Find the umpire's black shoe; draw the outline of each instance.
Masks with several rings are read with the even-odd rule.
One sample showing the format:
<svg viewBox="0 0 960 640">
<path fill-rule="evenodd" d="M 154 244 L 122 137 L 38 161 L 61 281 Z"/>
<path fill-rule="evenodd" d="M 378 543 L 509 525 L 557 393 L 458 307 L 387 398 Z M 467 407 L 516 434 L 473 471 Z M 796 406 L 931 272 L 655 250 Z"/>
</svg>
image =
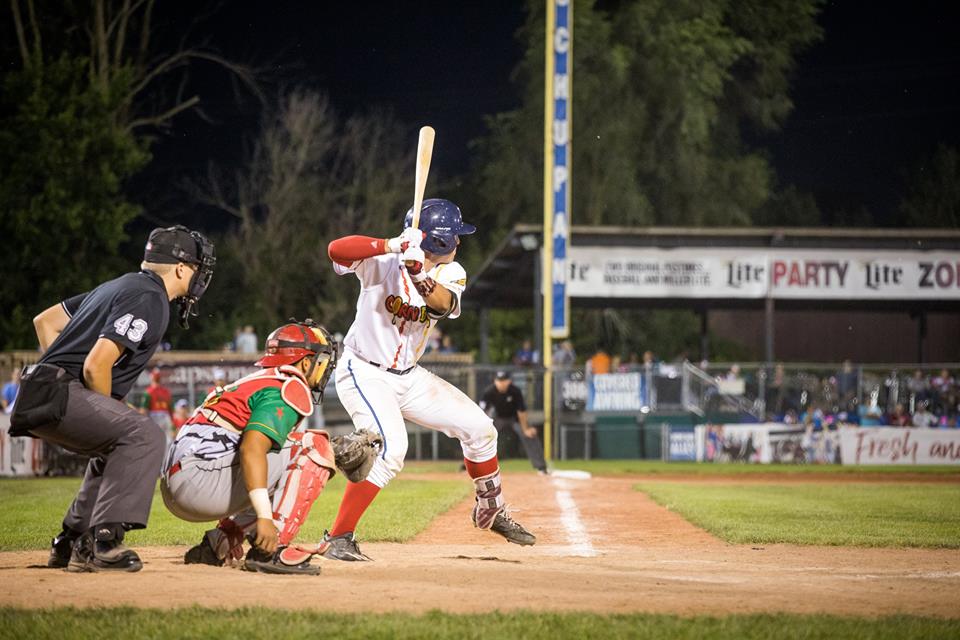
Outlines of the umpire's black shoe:
<svg viewBox="0 0 960 640">
<path fill-rule="evenodd" d="M 75 544 L 67 570 L 75 572 L 91 572 L 112 571 L 135 572 L 142 569 L 142 561 L 136 552 L 125 546 L 122 542 L 122 530 L 115 526 L 103 526 L 95 528 L 81 536 Z"/>
<path fill-rule="evenodd" d="M 372 559 L 361 552 L 352 532 L 348 532 L 332 537 L 325 530 L 320 555 L 328 559 L 347 561 L 371 561 Z"/>
<path fill-rule="evenodd" d="M 247 553 L 242 566 L 243 570 L 270 574 L 293 575 L 318 575 L 321 571 L 320 567 L 310 565 L 310 556 L 305 554 L 307 559 L 291 564 L 285 563 L 282 555 L 285 548 L 281 548 L 272 554 L 263 551 L 256 547 L 252 547 Z"/>
<path fill-rule="evenodd" d="M 83 572 L 90 571 L 88 565 L 92 561 L 94 541 L 93 536 L 90 532 L 86 532 L 75 540 L 71 550 L 71 553 L 66 570 L 70 572 Z"/>
<path fill-rule="evenodd" d="M 74 544 L 81 534 L 66 529 L 51 540 L 51 548 L 47 563 L 47 566 L 53 568 L 64 568 L 68 566 L 70 561 Z"/>
</svg>

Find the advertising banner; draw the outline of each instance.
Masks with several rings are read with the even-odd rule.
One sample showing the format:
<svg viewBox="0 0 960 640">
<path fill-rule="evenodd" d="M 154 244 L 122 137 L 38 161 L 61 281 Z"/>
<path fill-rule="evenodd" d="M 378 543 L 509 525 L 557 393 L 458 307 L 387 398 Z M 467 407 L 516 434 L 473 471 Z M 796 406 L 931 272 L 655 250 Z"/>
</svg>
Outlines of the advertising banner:
<svg viewBox="0 0 960 640">
<path fill-rule="evenodd" d="M 960 465 L 960 429 L 935 429 L 849 426 L 841 428 L 841 457 L 843 465 Z"/>
<path fill-rule="evenodd" d="M 706 462 L 727 462 L 807 464 L 825 464 L 838 462 L 839 435 L 838 431 L 816 431 L 797 425 L 777 423 L 752 424 L 696 425 L 695 430 L 696 460 Z"/>
<path fill-rule="evenodd" d="M 688 428 L 682 430 L 670 428 L 668 440 L 668 459 L 671 461 L 692 461 L 696 460 L 696 451 L 695 430 Z"/>
<path fill-rule="evenodd" d="M 631 373 L 614 373 L 593 375 L 588 378 L 588 393 L 586 410 L 591 411 L 640 411 L 642 407 L 648 406 L 646 384 L 645 377 L 639 372 Z"/>
<path fill-rule="evenodd" d="M 896 251 L 731 248 L 675 249 L 616 247 L 570 247 L 568 252 L 569 266 L 568 293 L 575 297 L 674 298 L 719 298 L 760 299 L 770 295 L 776 299 L 837 299 L 863 300 L 914 299 L 919 300 L 960 299 L 960 254 L 944 252 Z"/>
<path fill-rule="evenodd" d="M 552 338 L 566 338 L 569 334 L 569 295 L 567 291 L 567 281 L 571 194 L 571 163 L 572 153 L 571 116 L 572 96 L 571 92 L 573 7 L 571 0 L 547 0 L 547 30 L 545 58 L 545 154 L 544 173 L 545 261 L 544 273 L 549 274 L 544 293 L 549 299 L 545 307 L 548 313 L 549 332 Z"/>
</svg>

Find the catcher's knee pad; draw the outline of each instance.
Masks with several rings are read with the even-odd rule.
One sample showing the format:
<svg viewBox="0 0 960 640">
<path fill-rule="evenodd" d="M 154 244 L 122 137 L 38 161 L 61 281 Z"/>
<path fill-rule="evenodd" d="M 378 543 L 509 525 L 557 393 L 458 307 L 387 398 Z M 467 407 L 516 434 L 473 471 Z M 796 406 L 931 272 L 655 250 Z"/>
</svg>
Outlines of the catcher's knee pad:
<svg viewBox="0 0 960 640">
<path fill-rule="evenodd" d="M 278 506 L 275 513 L 281 525 L 279 545 L 288 545 L 294 538 L 307 517 L 314 502 L 320 494 L 335 468 L 334 457 L 327 433 L 322 431 L 309 430 L 289 435 L 296 443 L 291 453 L 291 461 L 286 471 L 286 479 Z"/>
<path fill-rule="evenodd" d="M 481 529 L 490 529 L 497 515 L 504 507 L 504 500 L 502 496 L 501 476 L 499 469 L 491 474 L 474 479 L 477 501 L 472 515 L 475 525 Z"/>
</svg>

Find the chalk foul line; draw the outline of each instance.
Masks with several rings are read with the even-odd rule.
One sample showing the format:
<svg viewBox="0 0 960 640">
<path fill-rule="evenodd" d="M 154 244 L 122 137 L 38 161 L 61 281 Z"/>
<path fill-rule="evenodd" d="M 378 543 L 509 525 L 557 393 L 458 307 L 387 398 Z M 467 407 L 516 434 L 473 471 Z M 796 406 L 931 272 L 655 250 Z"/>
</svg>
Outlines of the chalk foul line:
<svg viewBox="0 0 960 640">
<path fill-rule="evenodd" d="M 567 480 L 554 478 L 553 483 L 555 487 L 555 497 L 560 510 L 560 519 L 569 544 L 559 550 L 562 555 L 585 557 L 594 557 L 601 554 L 593 547 L 590 537 L 581 519 L 579 510 L 568 488 L 569 484 Z"/>
</svg>

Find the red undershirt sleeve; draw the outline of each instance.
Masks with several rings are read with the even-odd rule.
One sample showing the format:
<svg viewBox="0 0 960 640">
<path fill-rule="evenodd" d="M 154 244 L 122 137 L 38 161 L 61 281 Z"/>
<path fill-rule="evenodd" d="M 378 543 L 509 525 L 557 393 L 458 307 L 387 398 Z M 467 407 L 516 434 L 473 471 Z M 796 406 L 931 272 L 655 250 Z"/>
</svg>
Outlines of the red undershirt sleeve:
<svg viewBox="0 0 960 640">
<path fill-rule="evenodd" d="M 328 246 L 328 255 L 332 261 L 347 267 L 355 262 L 372 257 L 385 254 L 387 251 L 385 239 L 356 235 L 352 235 L 336 239 L 330 242 Z"/>
</svg>

